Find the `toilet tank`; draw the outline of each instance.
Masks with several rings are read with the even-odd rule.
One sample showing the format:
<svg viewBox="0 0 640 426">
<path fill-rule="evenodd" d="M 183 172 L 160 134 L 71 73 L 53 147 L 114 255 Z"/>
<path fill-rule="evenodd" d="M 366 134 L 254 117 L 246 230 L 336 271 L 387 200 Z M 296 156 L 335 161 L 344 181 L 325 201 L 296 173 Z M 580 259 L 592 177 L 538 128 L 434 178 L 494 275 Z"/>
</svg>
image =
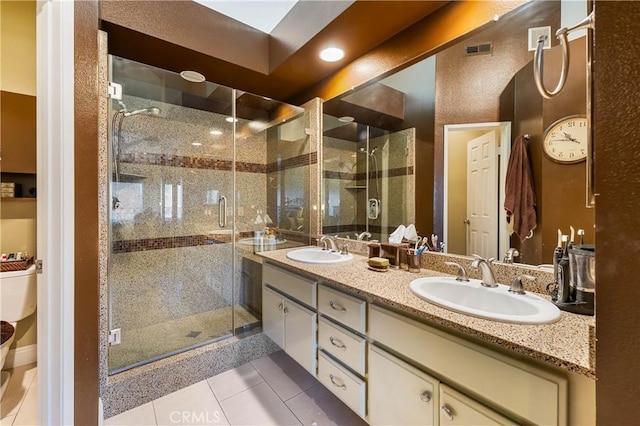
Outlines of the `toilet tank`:
<svg viewBox="0 0 640 426">
<path fill-rule="evenodd" d="M 35 265 L 31 265 L 27 270 L 7 272 L 0 272 L 0 319 L 9 322 L 16 322 L 32 314 L 36 308 L 36 294 L 37 280 L 35 272 Z"/>
</svg>

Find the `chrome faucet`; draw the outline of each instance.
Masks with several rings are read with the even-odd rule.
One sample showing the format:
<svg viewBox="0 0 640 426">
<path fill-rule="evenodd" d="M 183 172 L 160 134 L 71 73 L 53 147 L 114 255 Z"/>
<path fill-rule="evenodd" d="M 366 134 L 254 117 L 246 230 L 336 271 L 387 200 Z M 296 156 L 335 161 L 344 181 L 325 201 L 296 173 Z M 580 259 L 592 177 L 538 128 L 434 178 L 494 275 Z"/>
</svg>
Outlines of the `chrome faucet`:
<svg viewBox="0 0 640 426">
<path fill-rule="evenodd" d="M 372 235 L 369 232 L 365 231 L 361 232 L 363 233 L 357 234 L 356 232 L 357 241 L 363 241 L 364 239 L 365 238 L 370 239 Z"/>
<path fill-rule="evenodd" d="M 504 263 L 511 264 L 515 263 L 514 262 L 515 258 L 520 256 L 520 254 L 517 249 L 513 248 L 509 248 L 506 252 L 505 254 Z"/>
<path fill-rule="evenodd" d="M 339 251 L 338 250 L 335 240 L 337 237 L 332 237 L 324 235 L 318 240 L 323 244 L 323 250 L 327 250 L 328 249 L 327 242 L 328 241 L 331 251 L 335 252 Z"/>
<path fill-rule="evenodd" d="M 475 253 L 473 256 L 477 259 L 472 261 L 471 266 L 474 269 L 480 269 L 482 273 L 482 280 L 481 285 L 485 287 L 493 288 L 498 286 L 495 280 L 495 277 L 491 265 L 495 259 L 493 258 L 485 259 Z"/>
<path fill-rule="evenodd" d="M 536 278 L 532 276 L 522 274 L 524 275 L 520 275 L 513 280 L 509 289 L 507 290 L 511 293 L 522 295 L 526 294 L 526 293 L 523 288 L 522 280 L 524 279 L 532 281 L 536 281 Z"/>
<path fill-rule="evenodd" d="M 450 266 L 454 266 L 458 268 L 456 281 L 463 282 L 468 282 L 469 280 L 467 276 L 466 272 L 463 266 L 455 262 L 451 262 L 445 261 L 444 264 Z"/>
</svg>

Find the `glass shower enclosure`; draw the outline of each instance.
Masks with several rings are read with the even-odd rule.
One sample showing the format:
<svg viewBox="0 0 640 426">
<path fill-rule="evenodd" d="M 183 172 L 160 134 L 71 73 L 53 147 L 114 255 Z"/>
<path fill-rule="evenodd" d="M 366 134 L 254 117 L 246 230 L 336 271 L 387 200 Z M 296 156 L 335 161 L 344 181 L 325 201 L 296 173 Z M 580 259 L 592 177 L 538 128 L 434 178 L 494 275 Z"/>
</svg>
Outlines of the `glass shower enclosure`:
<svg viewBox="0 0 640 426">
<path fill-rule="evenodd" d="M 363 124 L 347 119 L 323 114 L 323 202 L 322 229 L 324 234 L 354 239 L 365 231 L 371 234 L 370 240 L 387 241 L 390 233 L 399 225 L 413 223 L 414 217 L 413 199 L 414 201 L 413 154 L 416 129 L 412 128 L 395 132 Z"/>
<path fill-rule="evenodd" d="M 188 82 L 178 74 L 115 56 L 109 56 L 109 80 L 122 85 L 123 99 L 111 101 L 109 113 L 110 198 L 109 321 L 111 332 L 120 342 L 109 347 L 108 370 L 112 374 L 249 330 L 260 325 L 261 315 L 260 277 L 251 258 L 256 250 L 279 248 L 293 235 L 303 235 L 309 231 L 303 215 L 308 211 L 309 197 L 302 180 L 282 168 L 285 147 L 304 147 L 306 142 L 304 109 L 208 82 Z M 296 207 L 296 215 L 287 216 Z"/>
</svg>

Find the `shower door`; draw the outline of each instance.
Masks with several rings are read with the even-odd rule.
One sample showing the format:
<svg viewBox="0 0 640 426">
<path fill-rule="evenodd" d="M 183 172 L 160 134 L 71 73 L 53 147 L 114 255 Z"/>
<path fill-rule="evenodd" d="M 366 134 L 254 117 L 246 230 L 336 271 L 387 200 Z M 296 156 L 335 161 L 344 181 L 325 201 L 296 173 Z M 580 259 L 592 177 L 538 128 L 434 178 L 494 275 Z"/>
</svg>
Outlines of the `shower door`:
<svg viewBox="0 0 640 426">
<path fill-rule="evenodd" d="M 111 172 L 110 196 L 109 325 L 113 342 L 109 347 L 108 370 L 112 374 L 252 329 L 261 324 L 261 261 L 254 252 L 309 244 L 311 164 L 316 157 L 310 150 L 308 110 L 207 82 L 188 82 L 175 73 L 126 59 L 110 56 L 110 80 L 122 86 L 122 100 L 112 100 L 110 107 L 109 149 Z"/>
<path fill-rule="evenodd" d="M 112 101 L 110 112 L 111 184 L 109 286 L 109 319 L 113 338 L 120 342 L 109 347 L 109 372 L 114 373 L 232 335 L 234 328 L 234 237 L 233 208 L 234 198 L 235 90 L 206 82 L 195 84 L 183 80 L 177 74 L 118 57 L 110 57 L 110 80 L 123 86 L 122 100 Z"/>
</svg>

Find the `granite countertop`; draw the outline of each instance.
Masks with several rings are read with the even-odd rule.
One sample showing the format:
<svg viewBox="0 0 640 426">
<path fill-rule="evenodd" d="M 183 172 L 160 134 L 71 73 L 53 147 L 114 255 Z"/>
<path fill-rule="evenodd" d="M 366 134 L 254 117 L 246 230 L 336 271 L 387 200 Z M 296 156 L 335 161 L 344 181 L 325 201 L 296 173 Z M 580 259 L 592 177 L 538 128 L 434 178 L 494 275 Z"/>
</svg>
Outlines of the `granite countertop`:
<svg viewBox="0 0 640 426">
<path fill-rule="evenodd" d="M 559 321 L 553 324 L 537 325 L 527 325 L 503 323 L 474 317 L 454 312 L 430 303 L 414 295 L 409 288 L 409 283 L 416 278 L 448 275 L 441 272 L 424 269 L 417 273 L 391 269 L 384 273 L 368 270 L 366 257 L 355 254 L 353 260 L 344 264 L 324 265 L 308 264 L 292 261 L 286 258 L 286 253 L 290 250 L 277 250 L 260 253 L 260 256 L 275 264 L 281 264 L 291 270 L 313 275 L 326 282 L 379 304 L 385 305 L 424 320 L 501 347 L 560 368 L 595 379 L 595 319 L 592 317 L 563 312 Z"/>
</svg>

